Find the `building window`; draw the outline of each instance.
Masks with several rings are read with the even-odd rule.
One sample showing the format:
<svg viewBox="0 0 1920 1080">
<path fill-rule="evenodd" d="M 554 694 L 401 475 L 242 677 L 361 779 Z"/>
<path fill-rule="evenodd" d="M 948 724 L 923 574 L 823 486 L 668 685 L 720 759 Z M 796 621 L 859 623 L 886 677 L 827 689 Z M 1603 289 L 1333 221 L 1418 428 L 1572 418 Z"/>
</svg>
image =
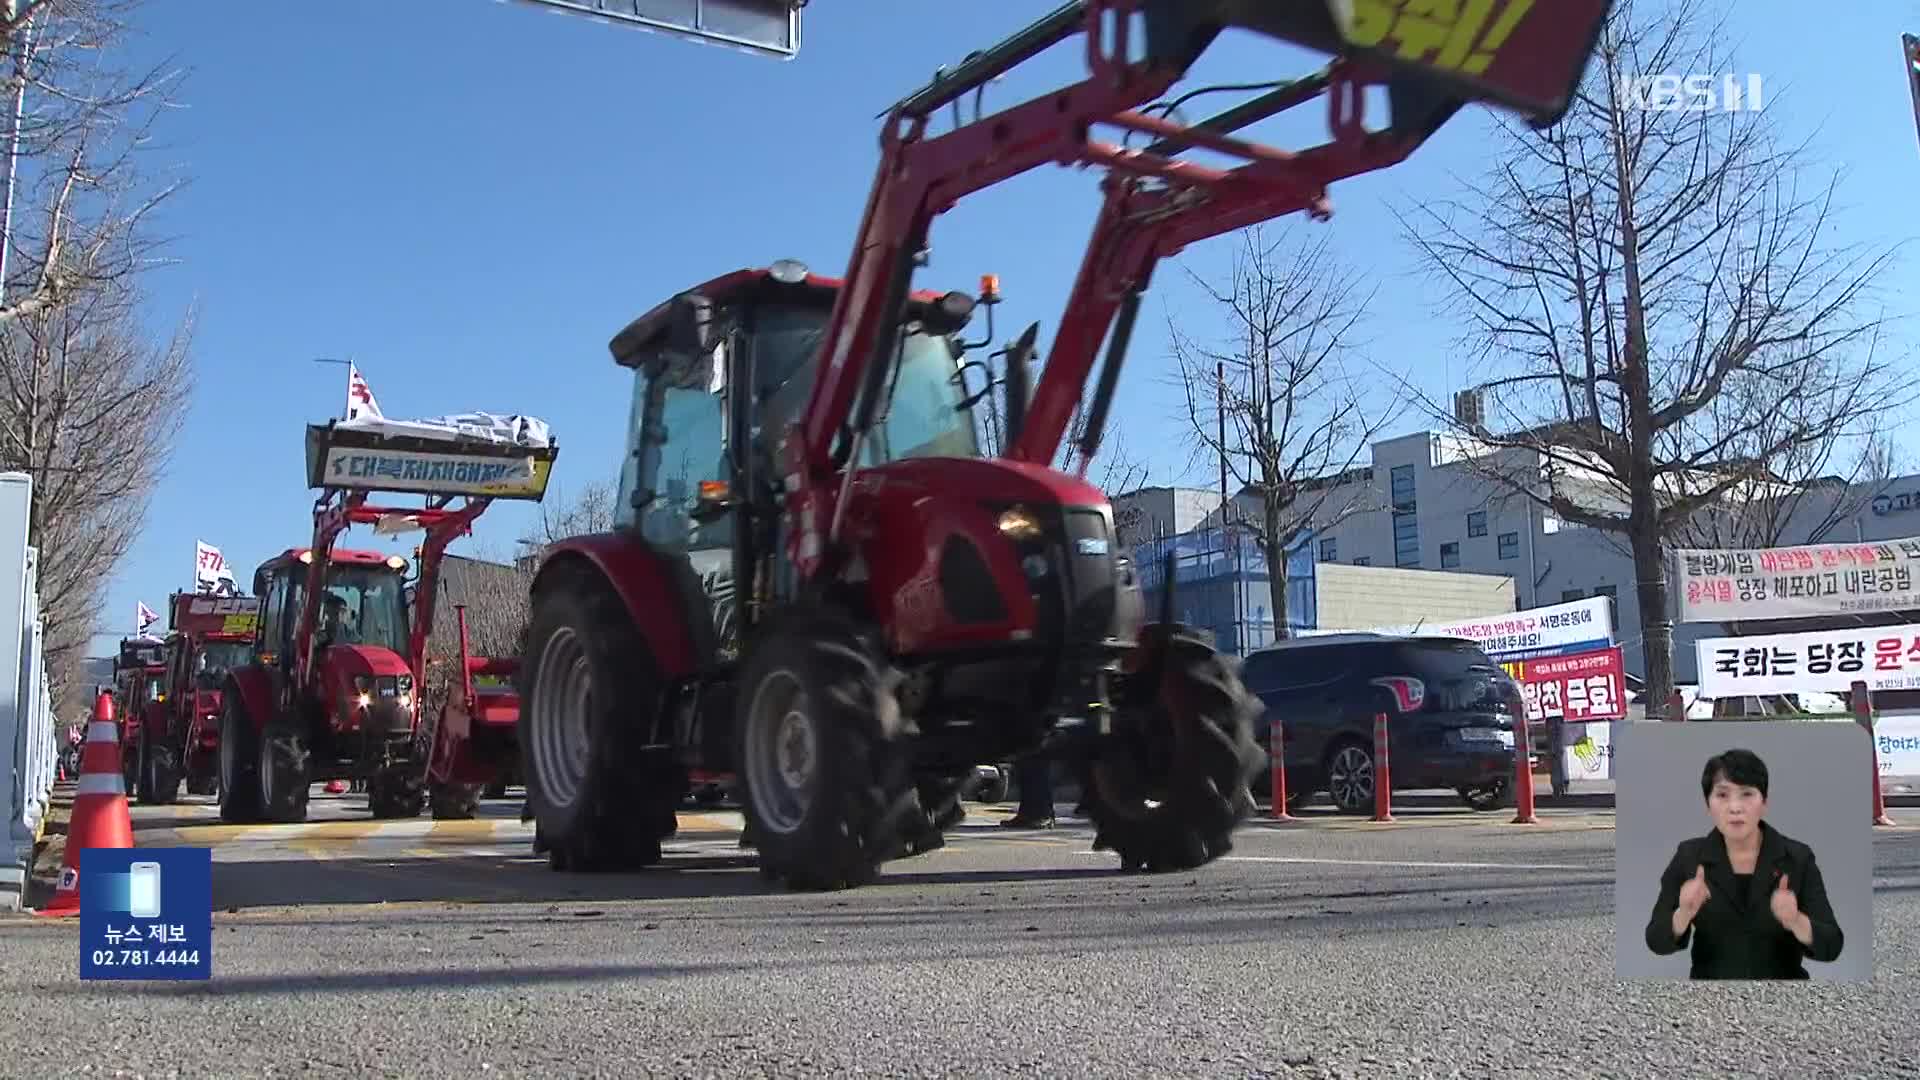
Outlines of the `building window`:
<svg viewBox="0 0 1920 1080">
<path fill-rule="evenodd" d="M 1561 598 L 1562 602 L 1572 602 L 1584 599 L 1586 595 L 1583 589 L 1570 589 L 1568 590 L 1563 590 Z"/>
<path fill-rule="evenodd" d="M 1501 533 L 1497 538 L 1498 556 L 1500 560 L 1516 559 L 1519 555 L 1519 544 L 1520 534 L 1516 532 Z"/>
<path fill-rule="evenodd" d="M 1610 585 L 1603 585 L 1595 587 L 1594 592 L 1595 597 L 1605 597 L 1617 599 L 1617 587 Z"/>
<path fill-rule="evenodd" d="M 1353 562 L 1353 566 L 1371 566 L 1371 558 L 1365 556 L 1356 558 Z"/>
<path fill-rule="evenodd" d="M 1319 561 L 1337 561 L 1337 546 L 1336 539 L 1329 538 L 1319 542 Z"/>
<path fill-rule="evenodd" d="M 1393 517 L 1395 565 L 1399 567 L 1418 567 L 1421 561 L 1419 535 L 1417 515 L 1410 513 L 1400 513 L 1396 512 Z"/>
<path fill-rule="evenodd" d="M 1459 542 L 1443 543 L 1440 548 L 1440 554 L 1441 568 L 1446 569 L 1459 568 L 1460 562 Z"/>
<path fill-rule="evenodd" d="M 1394 466 L 1391 471 L 1391 490 L 1393 509 L 1400 512 L 1413 512 L 1416 508 L 1415 477 L 1413 465 Z"/>
<path fill-rule="evenodd" d="M 1474 511 L 1467 514 L 1467 535 L 1471 538 L 1484 537 L 1487 533 L 1487 515 L 1485 511 Z"/>
</svg>

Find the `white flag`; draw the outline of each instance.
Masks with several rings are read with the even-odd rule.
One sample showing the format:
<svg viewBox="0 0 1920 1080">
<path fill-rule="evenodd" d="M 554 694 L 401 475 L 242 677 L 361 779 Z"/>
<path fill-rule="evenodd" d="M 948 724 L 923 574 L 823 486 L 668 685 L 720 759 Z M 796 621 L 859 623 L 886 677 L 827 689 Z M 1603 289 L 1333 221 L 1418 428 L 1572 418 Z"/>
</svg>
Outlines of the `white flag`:
<svg viewBox="0 0 1920 1080">
<path fill-rule="evenodd" d="M 349 384 L 347 392 L 346 419 L 351 421 L 363 418 L 382 419 L 383 415 L 367 384 L 358 371 L 356 366 L 349 361 Z"/>
<path fill-rule="evenodd" d="M 196 539 L 196 558 L 195 581 L 196 591 L 203 593 L 214 593 L 231 592 L 237 588 L 232 570 L 220 550 Z"/>
<path fill-rule="evenodd" d="M 142 602 L 137 602 L 137 625 L 136 636 L 145 636 L 148 627 L 158 620 L 159 615 Z"/>
</svg>

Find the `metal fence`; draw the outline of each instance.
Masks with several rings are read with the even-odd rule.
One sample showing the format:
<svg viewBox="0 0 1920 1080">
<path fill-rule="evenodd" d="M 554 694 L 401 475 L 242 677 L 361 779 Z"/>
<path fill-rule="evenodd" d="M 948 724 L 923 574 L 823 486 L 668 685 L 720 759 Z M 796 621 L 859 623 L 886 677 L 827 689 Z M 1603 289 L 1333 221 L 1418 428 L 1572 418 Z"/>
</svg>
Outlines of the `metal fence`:
<svg viewBox="0 0 1920 1080">
<path fill-rule="evenodd" d="M 10 673 L 0 679 L 0 811 L 4 811 L 4 839 L 0 843 L 0 910 L 19 910 L 37 845 L 45 826 L 58 763 L 53 702 L 44 663 L 43 631 L 37 587 L 37 551 L 27 544 L 31 481 L 25 473 L 0 473 L 0 568 L 7 568 L 0 576 L 0 671 Z"/>
</svg>

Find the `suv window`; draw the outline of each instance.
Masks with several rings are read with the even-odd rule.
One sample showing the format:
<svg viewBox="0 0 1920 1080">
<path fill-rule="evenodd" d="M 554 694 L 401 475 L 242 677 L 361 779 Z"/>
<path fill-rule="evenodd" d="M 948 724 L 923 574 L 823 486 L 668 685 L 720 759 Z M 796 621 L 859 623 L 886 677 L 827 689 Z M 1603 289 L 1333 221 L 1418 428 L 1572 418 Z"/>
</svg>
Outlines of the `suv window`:
<svg viewBox="0 0 1920 1080">
<path fill-rule="evenodd" d="M 1495 707 L 1501 703 L 1501 685 L 1506 681 L 1505 672 L 1479 648 L 1471 643 L 1436 639 L 1398 643 L 1393 650 L 1393 662 L 1426 683 L 1429 696 L 1441 710 L 1460 711 Z"/>
<path fill-rule="evenodd" d="M 1339 678 L 1347 668 L 1348 650 L 1337 646 L 1297 646 L 1252 653 L 1245 661 L 1242 670 L 1242 680 L 1254 693 L 1282 691 L 1323 684 Z"/>
</svg>

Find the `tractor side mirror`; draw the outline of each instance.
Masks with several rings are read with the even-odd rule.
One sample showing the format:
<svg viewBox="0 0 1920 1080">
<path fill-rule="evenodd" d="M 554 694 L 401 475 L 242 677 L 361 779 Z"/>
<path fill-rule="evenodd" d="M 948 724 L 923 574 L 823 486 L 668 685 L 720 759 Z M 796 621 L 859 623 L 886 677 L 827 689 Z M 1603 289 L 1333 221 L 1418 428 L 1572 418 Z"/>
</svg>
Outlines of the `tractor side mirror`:
<svg viewBox="0 0 1920 1080">
<path fill-rule="evenodd" d="M 928 306 L 922 317 L 922 323 L 931 334 L 943 336 L 957 334 L 968 325 L 976 308 L 975 300 L 963 292 L 951 291 L 942 296 L 938 302 Z"/>
</svg>

